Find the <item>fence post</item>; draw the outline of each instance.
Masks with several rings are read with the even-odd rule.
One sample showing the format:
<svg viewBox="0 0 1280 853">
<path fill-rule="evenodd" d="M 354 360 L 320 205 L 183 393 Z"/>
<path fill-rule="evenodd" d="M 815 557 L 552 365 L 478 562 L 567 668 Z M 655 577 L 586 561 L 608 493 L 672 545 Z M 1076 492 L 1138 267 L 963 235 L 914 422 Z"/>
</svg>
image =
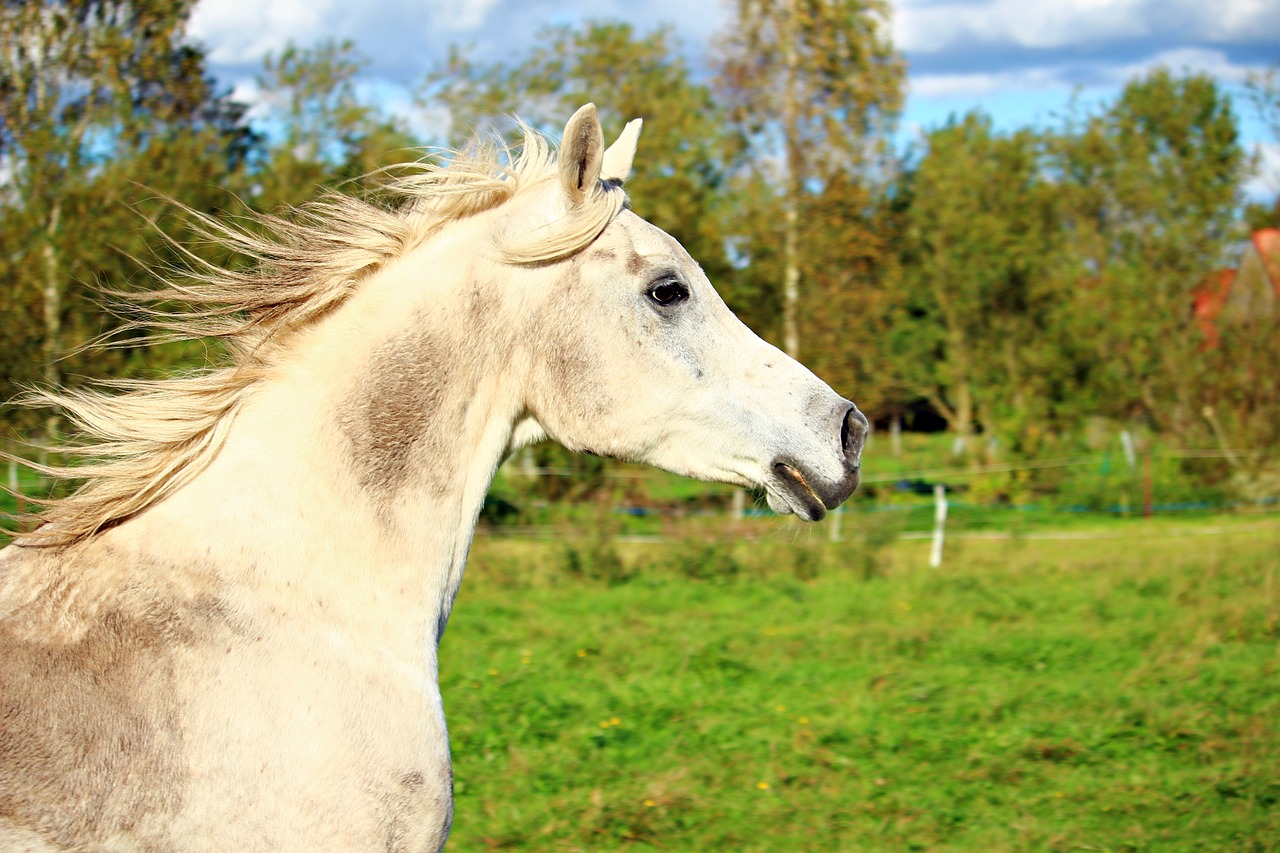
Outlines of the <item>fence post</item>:
<svg viewBox="0 0 1280 853">
<path fill-rule="evenodd" d="M 1149 448 L 1143 457 L 1144 469 L 1144 499 L 1143 514 L 1145 518 L 1150 518 L 1153 514 L 1153 496 L 1152 473 L 1152 452 Z"/>
<path fill-rule="evenodd" d="M 1125 458 L 1129 468 L 1131 471 L 1137 468 L 1137 459 L 1134 441 L 1132 434 L 1128 429 L 1120 431 L 1120 438 Z"/>
<path fill-rule="evenodd" d="M 930 567 L 935 568 L 941 567 L 945 527 L 948 506 L 945 493 L 946 489 L 943 484 L 939 483 L 934 485 L 935 507 L 935 522 L 930 559 Z"/>
</svg>

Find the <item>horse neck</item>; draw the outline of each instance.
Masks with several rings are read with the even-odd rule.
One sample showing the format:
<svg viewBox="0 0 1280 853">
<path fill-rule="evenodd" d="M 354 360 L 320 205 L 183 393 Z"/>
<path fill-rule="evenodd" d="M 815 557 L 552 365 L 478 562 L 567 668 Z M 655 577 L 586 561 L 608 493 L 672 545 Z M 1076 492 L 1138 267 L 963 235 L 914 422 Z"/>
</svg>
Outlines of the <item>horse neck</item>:
<svg viewBox="0 0 1280 853">
<path fill-rule="evenodd" d="M 458 281 L 432 284 L 463 299 L 435 301 L 429 310 L 407 313 L 385 299 L 358 297 L 298 339 L 293 353 L 259 386 L 240 412 L 218 457 L 184 489 L 116 532 L 176 560 L 197 561 L 248 606 L 295 607 L 302 601 L 316 616 L 386 632 L 393 623 L 403 626 L 401 639 L 432 649 L 449 615 L 483 499 L 498 464 L 508 449 L 519 410 L 507 338 L 458 319 L 479 297 L 466 269 L 457 272 Z M 442 270 L 427 253 L 412 268 Z M 397 293 L 394 281 L 373 292 Z M 409 275 L 393 267 L 380 275 Z"/>
</svg>

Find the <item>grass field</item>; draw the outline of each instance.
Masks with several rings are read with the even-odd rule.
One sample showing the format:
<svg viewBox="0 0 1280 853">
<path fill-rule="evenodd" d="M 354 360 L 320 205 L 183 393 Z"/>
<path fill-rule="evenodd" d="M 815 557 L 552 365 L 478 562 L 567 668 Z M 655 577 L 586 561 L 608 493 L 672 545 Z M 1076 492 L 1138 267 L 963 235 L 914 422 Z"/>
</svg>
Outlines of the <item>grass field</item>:
<svg viewBox="0 0 1280 853">
<path fill-rule="evenodd" d="M 1136 520 L 1106 527 L 1107 540 L 954 540 L 942 570 L 925 568 L 928 543 L 851 535 L 846 543 L 828 544 L 821 532 L 776 521 L 761 537 L 727 546 L 678 539 L 667 544 L 545 543 L 481 537 L 442 651 L 442 686 L 451 727 L 458 795 L 451 851 L 522 850 L 839 851 L 965 850 L 1280 851 L 1280 520 L 1263 517 L 1174 522 Z"/>
</svg>

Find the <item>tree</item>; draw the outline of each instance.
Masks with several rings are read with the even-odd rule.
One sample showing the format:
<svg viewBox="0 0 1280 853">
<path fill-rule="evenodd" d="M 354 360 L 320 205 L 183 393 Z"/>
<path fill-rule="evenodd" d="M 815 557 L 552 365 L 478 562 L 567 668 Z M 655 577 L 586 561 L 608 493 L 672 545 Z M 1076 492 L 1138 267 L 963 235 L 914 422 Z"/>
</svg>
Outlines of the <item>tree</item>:
<svg viewBox="0 0 1280 853">
<path fill-rule="evenodd" d="M 717 284 L 728 276 L 729 264 L 719 225 L 719 209 L 725 204 L 724 167 L 728 138 L 721 110 L 708 87 L 694 81 L 670 28 L 660 28 L 641 36 L 627 23 L 596 21 L 578 27 L 560 26 L 543 29 L 531 54 L 515 63 L 478 64 L 455 48 L 445 64 L 431 73 L 419 88 L 421 103 L 446 110 L 461 133 L 450 142 L 460 146 L 473 128 L 512 132 L 511 114 L 546 132 L 557 132 L 568 114 L 590 100 L 597 103 L 604 124 L 619 129 L 633 117 L 646 120 L 632 177 L 626 183 L 634 205 L 649 220 L 681 241 Z"/>
<path fill-rule="evenodd" d="M 300 204 L 316 196 L 324 188 L 359 178 L 382 167 L 417 159 L 421 154 L 401 121 L 359 95 L 357 78 L 368 63 L 351 41 L 323 41 L 307 49 L 290 43 L 278 54 L 268 54 L 256 83 L 264 103 L 263 125 L 270 129 L 270 141 L 264 161 L 254 165 L 254 203 L 261 208 Z"/>
<path fill-rule="evenodd" d="M 214 92 L 204 73 L 204 55 L 182 40 L 190 3 L 179 0 L 49 0 L 0 5 L 0 233 L 4 234 L 0 271 L 20 328 L 32 329 L 2 365 L 4 384 L 33 380 L 32 365 L 43 362 L 42 380 L 51 385 L 62 385 L 68 332 L 101 332 L 103 316 L 85 290 L 102 269 L 102 247 L 137 224 L 121 225 L 118 201 L 146 194 L 128 181 L 165 172 L 159 164 L 175 164 L 171 177 L 185 183 L 200 175 L 223 175 L 242 161 L 252 141 L 239 123 L 243 108 Z M 56 420 L 49 420 L 48 431 L 56 431 Z"/>
<path fill-rule="evenodd" d="M 1256 116 L 1271 134 L 1271 144 L 1280 146 L 1280 64 L 1263 71 L 1250 72 L 1247 79 L 1246 91 Z M 1247 208 L 1246 215 L 1254 228 L 1280 226 L 1280 193 L 1268 205 L 1253 203 Z M 1279 174 L 1270 176 L 1273 180 L 1280 179 Z"/>
<path fill-rule="evenodd" d="M 729 106 L 730 118 L 746 144 L 749 180 L 760 203 L 781 207 L 780 301 L 783 348 L 794 357 L 800 352 L 801 280 L 808 252 L 801 223 L 813 198 L 838 188 L 853 194 L 852 202 L 838 206 L 865 213 L 868 178 L 880 165 L 901 104 L 905 65 L 887 40 L 888 4 L 882 0 L 737 0 L 735 18 L 729 23 L 718 75 L 719 89 Z"/>
<path fill-rule="evenodd" d="M 1195 292 L 1208 273 L 1222 266 L 1241 235 L 1236 216 L 1249 163 L 1241 146 L 1231 101 L 1206 74 L 1174 75 L 1165 69 L 1129 83 L 1115 102 L 1097 114 L 1071 121 L 1058 137 L 1054 156 L 1065 227 L 1074 253 L 1070 307 L 1061 314 L 1065 336 L 1088 343 L 1093 361 L 1087 380 L 1104 414 L 1126 419 L 1139 415 L 1155 428 L 1192 445 L 1208 435 L 1200 394 L 1214 382 L 1190 319 Z"/>
<path fill-rule="evenodd" d="M 908 392 L 927 401 L 966 444 L 976 430 L 1025 444 L 1028 427 L 1042 428 L 1055 393 L 1054 384 L 1063 367 L 1052 324 L 1057 297 L 1053 268 L 1060 240 L 1051 187 L 1043 174 L 1042 144 L 1034 133 L 1024 130 L 1008 135 L 995 134 L 989 116 L 973 112 L 927 134 L 927 150 L 918 165 L 903 176 L 903 191 L 910 194 L 904 262 L 905 303 L 894 332 L 894 370 Z"/>
</svg>

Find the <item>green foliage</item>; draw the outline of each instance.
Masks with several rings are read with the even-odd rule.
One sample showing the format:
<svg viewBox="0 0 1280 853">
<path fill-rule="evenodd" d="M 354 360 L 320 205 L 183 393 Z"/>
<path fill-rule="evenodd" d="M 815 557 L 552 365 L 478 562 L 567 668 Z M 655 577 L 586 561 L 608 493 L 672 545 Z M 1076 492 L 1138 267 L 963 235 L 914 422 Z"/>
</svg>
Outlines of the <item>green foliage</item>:
<svg viewBox="0 0 1280 853">
<path fill-rule="evenodd" d="M 972 113 L 928 134 L 926 154 L 916 168 L 904 175 L 902 191 L 910 196 L 903 265 L 905 298 L 892 331 L 898 357 L 895 365 L 904 386 L 930 402 L 957 434 L 969 438 L 976 429 L 1020 441 L 1028 428 L 1043 420 L 1066 364 L 1052 328 L 1054 308 L 1060 298 L 1052 278 L 1052 265 L 1062 234 L 1052 208 L 1055 189 L 1045 180 L 1040 140 L 1028 131 L 998 136 L 985 115 Z"/>
<path fill-rule="evenodd" d="M 1157 71 L 1129 83 L 1114 103 L 1041 133 L 996 134 L 985 115 L 970 114 L 928 134 L 924 156 L 904 173 L 896 191 L 903 221 L 902 294 L 891 329 L 888 368 L 910 395 L 928 402 L 961 437 L 980 431 L 1020 457 L 1033 458 L 1062 435 L 1078 434 L 1097 415 L 1144 424 L 1188 447 L 1275 447 L 1273 423 L 1256 419 L 1270 404 L 1275 385 L 1260 378 L 1279 363 L 1274 313 L 1230 320 L 1230 343 L 1208 348 L 1191 318 L 1197 292 L 1240 244 L 1239 201 L 1248 166 L 1229 99 L 1208 76 Z M 967 443 L 976 462 L 979 442 Z"/>
<path fill-rule="evenodd" d="M 291 43 L 278 54 L 268 54 L 257 82 L 259 93 L 268 106 L 263 121 L 279 136 L 273 140 L 264 160 L 255 170 L 254 201 L 262 209 L 302 204 L 326 188 L 341 185 L 388 165 L 416 160 L 421 154 L 401 122 L 358 95 L 356 78 L 368 63 L 352 42 L 324 41 L 305 49 Z"/>
<path fill-rule="evenodd" d="M 48 0 L 0 6 L 0 162 L 0 276 L 6 297 L 0 301 L 0 352 L 0 394 L 9 399 L 20 385 L 40 380 L 55 385 L 68 378 L 124 373 L 129 359 L 115 353 L 67 356 L 74 345 L 112 330 L 118 322 L 98 307 L 94 284 L 123 287 L 139 272 L 134 257 L 145 257 L 162 244 L 154 229 L 140 238 L 137 219 L 125 205 L 134 204 L 166 236 L 184 234 L 184 216 L 159 216 L 147 198 L 161 192 L 204 210 L 215 208 L 213 186 L 232 186 L 254 140 L 240 124 L 244 108 L 216 92 L 205 75 L 203 54 L 183 41 L 189 2 L 81 2 L 77 0 Z"/>
<path fill-rule="evenodd" d="M 1074 252 L 1065 271 L 1077 283 L 1061 319 L 1066 334 L 1090 344 L 1082 373 L 1103 413 L 1119 418 L 1140 414 L 1160 431 L 1174 433 L 1188 443 L 1206 440 L 1210 431 L 1201 414 L 1204 393 L 1223 377 L 1209 373 L 1189 316 L 1196 290 L 1227 254 L 1228 245 L 1243 236 L 1235 219 L 1247 166 L 1230 100 L 1203 74 L 1177 77 L 1161 69 L 1126 86 L 1116 102 L 1098 114 L 1072 122 L 1056 140 L 1054 153 L 1060 174 L 1065 232 L 1070 235 Z"/>
<path fill-rule="evenodd" d="M 625 122 L 638 117 L 646 120 L 633 173 L 626 186 L 637 212 L 681 241 L 716 282 L 730 269 L 717 211 L 725 204 L 724 172 L 731 142 L 725 128 L 723 109 L 707 86 L 695 81 L 671 30 L 665 27 L 640 35 L 627 23 L 597 21 L 576 28 L 565 25 L 544 28 L 529 56 L 509 63 L 481 64 L 455 50 L 444 64 L 428 75 L 418 94 L 424 106 L 447 109 L 455 127 L 454 146 L 464 144 L 477 127 L 515 136 L 508 116 L 514 115 L 549 134 L 559 134 L 566 117 L 588 100 L 596 103 L 607 133 L 617 133 Z"/>
<path fill-rule="evenodd" d="M 419 105 L 449 125 L 454 146 L 476 125 L 509 131 L 512 112 L 551 134 L 582 101 L 595 100 L 613 131 L 634 116 L 648 119 L 629 189 L 635 209 L 683 242 L 749 326 L 785 345 L 791 328 L 803 361 L 878 420 L 915 411 L 937 412 L 966 442 L 967 463 L 1041 457 L 1073 444 L 1095 418 L 1154 432 L 1180 447 L 1226 452 L 1232 470 L 1206 486 L 1263 497 L 1277 477 L 1280 342 L 1275 311 L 1241 311 L 1220 320 L 1220 345 L 1207 346 L 1190 310 L 1209 275 L 1239 254 L 1241 188 L 1249 173 L 1231 101 L 1210 77 L 1159 70 L 1130 82 L 1115 100 L 1040 131 L 999 132 L 978 112 L 927 132 L 922 149 L 893 164 L 886 144 L 901 105 L 904 65 L 886 37 L 889 8 L 876 0 L 828 0 L 736 3 L 708 81 L 697 79 L 670 28 L 642 32 L 617 21 L 548 27 L 529 52 L 486 65 L 455 49 L 419 86 Z M 184 260 L 171 242 L 191 244 L 190 209 L 224 216 L 237 198 L 262 211 L 302 202 L 371 170 L 419 156 L 406 126 L 364 95 L 358 82 L 368 62 L 352 42 L 290 45 L 264 62 L 252 131 L 244 111 L 205 77 L 203 54 L 184 39 L 189 2 L 98 3 L 48 0 L 4 6 L 0 17 L 0 241 L 0 395 L 12 397 L 18 386 L 199 368 L 219 352 L 200 343 L 150 347 L 102 305 L 98 289 L 127 289 Z M 515 485 L 510 501 L 526 523 L 546 502 L 624 499 L 631 493 L 607 480 L 607 463 L 547 446 L 536 450 L 536 466 L 568 472 Z M 1253 75 L 1246 93 L 1264 125 L 1277 126 L 1275 73 Z M 984 482 L 995 500 L 1035 499 L 1040 482 Z M 196 243 L 199 258 L 233 267 L 239 260 L 218 246 Z M 74 348 L 103 334 L 133 347 L 84 353 Z M 37 415 L 9 410 L 5 420 L 34 435 Z M 1271 208 L 1256 205 L 1245 212 L 1249 225 L 1274 224 Z M 727 493 L 708 491 L 670 503 L 720 502 Z"/>
</svg>

